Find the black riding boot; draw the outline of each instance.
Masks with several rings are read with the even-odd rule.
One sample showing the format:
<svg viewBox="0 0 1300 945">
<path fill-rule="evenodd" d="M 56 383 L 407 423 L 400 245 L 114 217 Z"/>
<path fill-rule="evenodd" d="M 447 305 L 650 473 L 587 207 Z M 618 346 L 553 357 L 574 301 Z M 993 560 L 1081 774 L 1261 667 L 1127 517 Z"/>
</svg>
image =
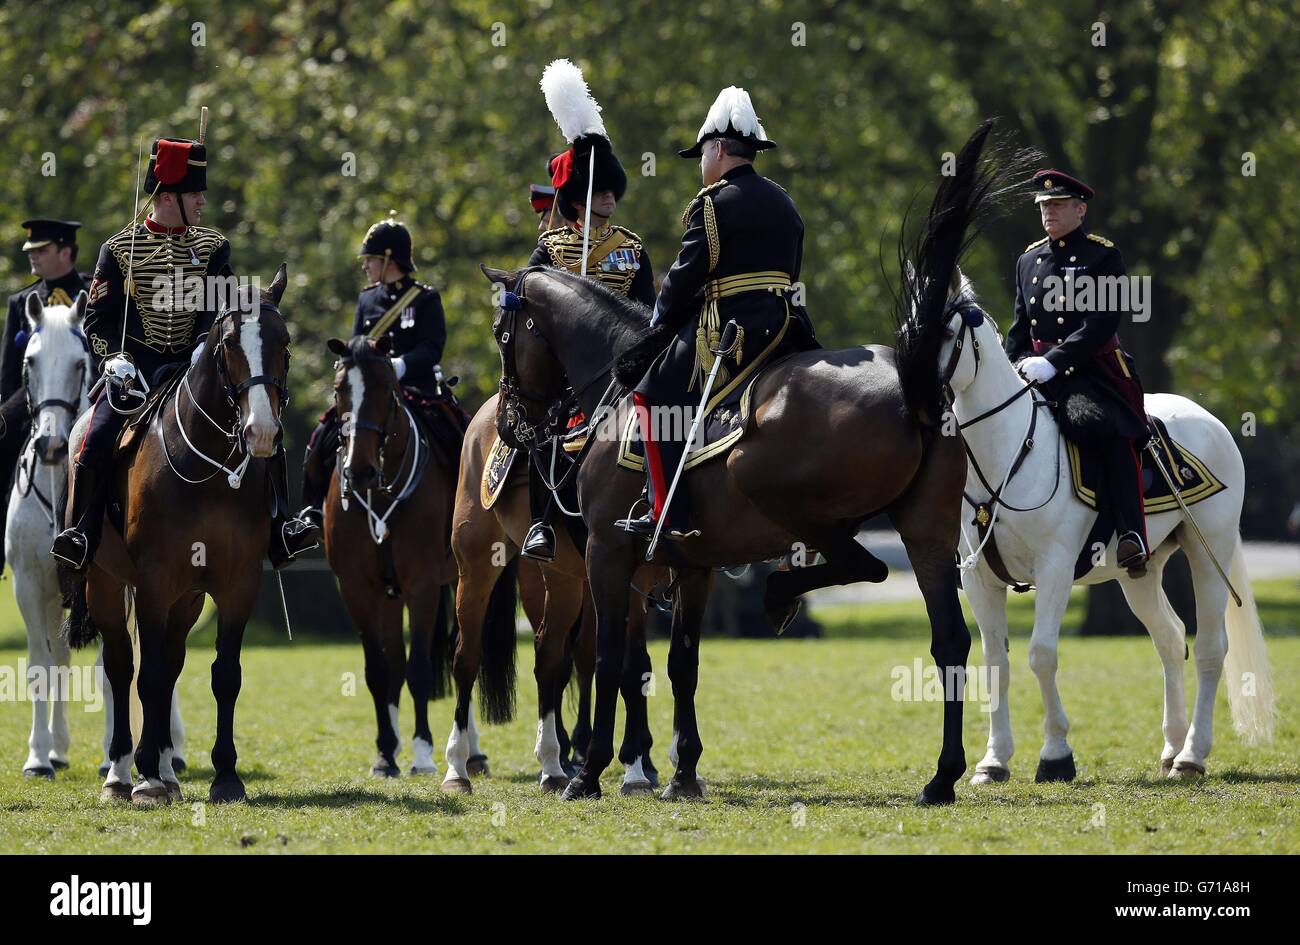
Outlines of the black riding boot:
<svg viewBox="0 0 1300 945">
<path fill-rule="evenodd" d="M 78 573 L 84 571 L 93 559 L 100 540 L 105 509 L 107 484 L 97 469 L 81 462 L 74 462 L 71 491 L 65 517 L 66 528 L 56 537 L 50 553 L 63 565 Z"/>
<path fill-rule="evenodd" d="M 288 512 L 287 467 L 284 450 L 282 446 L 268 462 L 268 473 L 271 485 L 273 508 L 268 557 L 274 569 L 278 570 L 288 565 L 299 554 L 320 546 L 320 528 L 316 523 L 303 516 L 290 517 Z"/>
<path fill-rule="evenodd" d="M 543 562 L 553 561 L 556 554 L 556 539 L 552 522 L 554 507 L 554 498 L 549 489 L 541 482 L 541 477 L 534 468 L 529 470 L 529 498 L 532 523 L 522 543 L 521 553 L 524 557 Z"/>
<path fill-rule="evenodd" d="M 1147 545 L 1141 472 L 1134 446 L 1128 439 L 1119 439 L 1103 447 L 1107 473 L 1107 484 L 1118 537 L 1117 552 L 1117 563 L 1134 577 L 1144 573 L 1150 550 Z"/>
</svg>

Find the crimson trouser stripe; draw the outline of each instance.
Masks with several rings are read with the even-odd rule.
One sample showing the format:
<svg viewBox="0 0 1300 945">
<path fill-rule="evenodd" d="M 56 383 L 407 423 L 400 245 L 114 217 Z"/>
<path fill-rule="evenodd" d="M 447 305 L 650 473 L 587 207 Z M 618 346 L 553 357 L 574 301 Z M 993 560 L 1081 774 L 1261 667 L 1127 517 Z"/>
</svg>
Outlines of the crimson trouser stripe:
<svg viewBox="0 0 1300 945">
<path fill-rule="evenodd" d="M 652 436 L 649 405 L 644 395 L 639 392 L 633 392 L 633 402 L 639 423 L 647 468 L 649 472 L 653 499 L 652 517 L 657 521 L 661 516 L 667 489 L 659 446 Z"/>
</svg>

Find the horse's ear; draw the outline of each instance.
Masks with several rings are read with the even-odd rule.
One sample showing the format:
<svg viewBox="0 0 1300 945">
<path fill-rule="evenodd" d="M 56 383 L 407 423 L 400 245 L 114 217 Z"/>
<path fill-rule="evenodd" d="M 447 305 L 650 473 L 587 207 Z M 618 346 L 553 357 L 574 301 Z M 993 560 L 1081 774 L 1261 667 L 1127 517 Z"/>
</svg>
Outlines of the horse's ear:
<svg viewBox="0 0 1300 945">
<path fill-rule="evenodd" d="M 480 264 L 480 268 L 485 276 L 491 283 L 509 286 L 513 285 L 516 280 L 516 272 L 508 270 L 496 269 Z"/>
<path fill-rule="evenodd" d="M 279 305 L 287 284 L 287 262 L 282 262 L 266 292 L 267 297 L 275 304 Z"/>
<path fill-rule="evenodd" d="M 40 329 L 43 317 L 44 309 L 44 304 L 35 291 L 33 291 L 27 295 L 26 308 L 26 314 L 29 325 L 30 332 L 34 333 Z"/>
<path fill-rule="evenodd" d="M 327 341 L 327 347 L 330 352 L 341 357 L 348 355 L 348 344 L 344 340 L 337 338 L 332 338 Z"/>
<path fill-rule="evenodd" d="M 391 351 L 391 339 L 387 334 L 377 339 L 375 343 L 375 347 L 378 352 L 383 355 L 388 356 Z"/>
<path fill-rule="evenodd" d="M 81 290 L 75 300 L 73 307 L 73 314 L 71 327 L 75 329 L 79 329 L 84 319 L 88 305 L 88 296 L 86 290 Z"/>
</svg>

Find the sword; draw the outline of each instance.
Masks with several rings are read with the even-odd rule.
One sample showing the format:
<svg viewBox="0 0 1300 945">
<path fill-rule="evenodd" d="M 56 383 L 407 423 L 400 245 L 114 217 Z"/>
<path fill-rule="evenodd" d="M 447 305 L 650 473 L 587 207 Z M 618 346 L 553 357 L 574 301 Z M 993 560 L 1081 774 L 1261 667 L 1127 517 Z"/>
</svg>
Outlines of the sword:
<svg viewBox="0 0 1300 945">
<path fill-rule="evenodd" d="M 718 349 L 715 353 L 715 361 L 705 382 L 698 410 L 692 424 L 686 447 L 683 452 L 664 502 L 663 511 L 648 547 L 645 558 L 647 562 L 651 561 L 663 528 L 668 518 L 669 508 L 684 469 L 685 464 L 703 419 L 706 406 L 724 355 L 734 349 L 738 327 L 735 321 L 731 319 L 724 328 Z"/>
<path fill-rule="evenodd" d="M 1150 453 L 1155 463 L 1192 530 L 1218 571 L 1238 607 L 1243 607 L 1242 599 L 1233 586 L 1227 574 L 1209 546 L 1207 541 L 1189 510 L 1171 476 L 1160 457 L 1155 441 L 1155 436 L 1148 441 L 1146 448 Z"/>
</svg>

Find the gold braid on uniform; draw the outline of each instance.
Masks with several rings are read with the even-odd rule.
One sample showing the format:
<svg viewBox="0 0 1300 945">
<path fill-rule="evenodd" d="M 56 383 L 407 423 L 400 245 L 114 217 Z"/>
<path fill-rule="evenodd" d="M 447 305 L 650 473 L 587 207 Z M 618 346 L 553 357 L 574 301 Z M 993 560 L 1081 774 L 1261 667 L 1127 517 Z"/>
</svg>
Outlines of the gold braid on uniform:
<svg viewBox="0 0 1300 945">
<path fill-rule="evenodd" d="M 721 334 L 720 314 L 716 298 L 712 298 L 706 292 L 706 300 L 700 316 L 696 334 L 696 350 L 695 365 L 688 390 L 693 390 L 711 370 L 714 362 L 719 356 L 715 353 L 720 346 Z M 709 256 L 709 272 L 714 271 L 720 255 L 720 240 L 717 228 L 715 208 L 711 196 L 703 195 L 703 217 Z M 730 376 L 724 362 L 718 369 L 719 383 L 725 385 Z M 737 336 L 736 362 L 740 360 L 739 350 L 743 333 Z"/>
<path fill-rule="evenodd" d="M 620 225 L 610 224 L 608 236 L 589 246 L 587 276 L 626 297 L 639 269 L 630 267 L 622 268 L 605 263 L 612 250 L 631 250 L 639 261 L 643 250 L 642 241 L 636 233 Z M 582 267 L 582 234 L 568 226 L 548 230 L 539 237 L 539 243 L 546 251 L 552 267 L 578 274 Z"/>
</svg>

